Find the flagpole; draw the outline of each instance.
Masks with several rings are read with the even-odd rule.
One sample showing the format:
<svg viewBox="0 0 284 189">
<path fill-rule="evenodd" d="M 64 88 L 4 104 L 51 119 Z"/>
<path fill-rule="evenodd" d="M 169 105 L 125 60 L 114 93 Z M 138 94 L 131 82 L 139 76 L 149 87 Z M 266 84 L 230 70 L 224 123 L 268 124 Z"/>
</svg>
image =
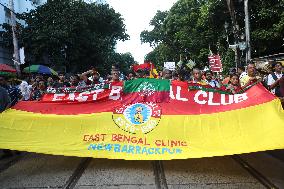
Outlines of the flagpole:
<svg viewBox="0 0 284 189">
<path fill-rule="evenodd" d="M 150 62 L 150 78 L 151 76 L 152 75 L 153 75 L 152 70 L 152 62 Z M 154 77 L 155 76 L 153 76 L 153 77 Z"/>
</svg>

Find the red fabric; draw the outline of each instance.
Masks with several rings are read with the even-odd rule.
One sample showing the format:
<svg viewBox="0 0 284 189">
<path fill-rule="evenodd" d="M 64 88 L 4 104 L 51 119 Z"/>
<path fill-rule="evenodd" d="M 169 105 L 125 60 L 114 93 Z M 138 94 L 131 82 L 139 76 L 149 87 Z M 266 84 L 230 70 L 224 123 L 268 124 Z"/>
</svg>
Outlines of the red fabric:
<svg viewBox="0 0 284 189">
<path fill-rule="evenodd" d="M 133 66 L 133 70 L 136 71 L 139 69 L 141 69 L 146 70 L 144 69 L 148 70 L 155 69 L 155 67 L 153 63 L 149 62 L 145 62 L 144 64 L 135 65 Z"/>
<path fill-rule="evenodd" d="M 6 72 L 10 72 L 14 73 L 17 71 L 15 69 L 5 64 L 0 64 L 0 71 Z"/>
<path fill-rule="evenodd" d="M 260 84 L 254 86 L 246 91 L 247 100 L 237 103 L 233 103 L 229 105 L 219 105 L 199 104 L 194 101 L 194 99 L 199 90 L 189 91 L 187 82 L 172 82 L 171 100 L 167 103 L 167 102 L 157 103 L 162 109 L 162 115 L 191 115 L 208 114 L 221 112 L 235 110 L 257 105 L 271 101 L 277 98 L 268 91 Z M 13 107 L 13 109 L 37 113 L 48 114 L 70 115 L 83 114 L 87 114 L 105 112 L 113 112 L 114 109 L 121 106 L 126 103 L 126 100 L 122 93 L 120 99 L 116 100 L 107 98 L 101 101 L 88 101 L 84 103 L 68 103 L 64 102 L 50 103 L 34 101 L 24 101 L 20 102 Z M 220 103 L 221 94 L 217 93 L 211 93 L 206 92 L 207 98 L 201 95 L 197 97 L 200 101 L 204 100 L 209 101 L 208 98 L 210 94 L 214 96 L 212 100 L 215 103 Z M 227 102 L 230 95 L 225 95 Z"/>
<path fill-rule="evenodd" d="M 211 71 L 214 72 L 221 72 L 222 70 L 222 65 L 221 60 L 219 55 L 213 55 L 208 57 L 209 61 L 209 66 Z"/>
<path fill-rule="evenodd" d="M 282 78 L 279 83 L 280 87 L 280 91 L 283 96 L 284 96 L 284 76 L 282 76 Z"/>
<path fill-rule="evenodd" d="M 128 104 L 142 102 L 149 102 L 158 103 L 165 102 L 169 102 L 170 98 L 169 93 L 169 91 L 155 91 L 155 93 L 151 95 L 147 96 L 146 96 L 139 92 L 135 92 L 126 94 L 124 94 L 122 99 L 123 101 L 123 103 Z"/>
<path fill-rule="evenodd" d="M 118 95 L 115 93 L 121 93 L 123 82 L 119 81 L 115 82 L 109 82 L 110 86 L 109 89 L 103 90 L 104 89 L 91 90 L 87 90 L 86 88 L 85 92 L 62 93 L 58 94 L 48 93 L 43 96 L 41 100 L 43 102 L 57 103 L 59 102 L 64 103 L 62 102 L 69 103 L 77 103 L 88 102 L 101 101 L 105 101 L 109 99 L 109 95 L 110 96 Z M 116 90 L 118 89 L 112 90 L 114 85 L 115 88 L 119 87 L 120 89 Z M 75 87 L 71 87 L 69 88 L 73 88 Z"/>
</svg>

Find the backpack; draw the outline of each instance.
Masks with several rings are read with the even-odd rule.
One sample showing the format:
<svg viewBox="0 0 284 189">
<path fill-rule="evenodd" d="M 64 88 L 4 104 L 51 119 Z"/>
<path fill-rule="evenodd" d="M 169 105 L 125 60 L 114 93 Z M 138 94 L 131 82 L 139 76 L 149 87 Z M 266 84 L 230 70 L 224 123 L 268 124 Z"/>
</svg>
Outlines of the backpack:
<svg viewBox="0 0 284 189">
<path fill-rule="evenodd" d="M 279 82 L 275 88 L 275 95 L 278 97 L 283 97 L 283 94 L 281 94 Z M 272 75 L 272 78 L 276 81 L 278 79 L 275 73 L 270 74 Z"/>
</svg>

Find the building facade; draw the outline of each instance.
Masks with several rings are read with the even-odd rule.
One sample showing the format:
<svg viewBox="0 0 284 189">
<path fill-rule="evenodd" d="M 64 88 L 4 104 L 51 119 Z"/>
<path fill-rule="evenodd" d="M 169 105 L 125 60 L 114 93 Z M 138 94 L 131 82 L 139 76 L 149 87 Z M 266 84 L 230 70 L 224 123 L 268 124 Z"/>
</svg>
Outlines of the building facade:
<svg viewBox="0 0 284 189">
<path fill-rule="evenodd" d="M 15 13 L 19 13 L 28 12 L 47 2 L 47 0 L 14 0 L 14 11 Z M 12 62 L 13 55 L 13 51 L 4 47 L 3 46 L 3 39 L 2 32 L 4 31 L 2 27 L 0 25 L 0 65 L 1 63 L 13 65 L 13 60 Z M 10 0 L 1 0 L 0 7 L 0 24 L 7 23 L 7 24 L 11 24 L 11 15 L 10 6 L 9 4 Z M 24 25 L 25 24 L 23 20 L 18 20 L 16 21 Z"/>
</svg>

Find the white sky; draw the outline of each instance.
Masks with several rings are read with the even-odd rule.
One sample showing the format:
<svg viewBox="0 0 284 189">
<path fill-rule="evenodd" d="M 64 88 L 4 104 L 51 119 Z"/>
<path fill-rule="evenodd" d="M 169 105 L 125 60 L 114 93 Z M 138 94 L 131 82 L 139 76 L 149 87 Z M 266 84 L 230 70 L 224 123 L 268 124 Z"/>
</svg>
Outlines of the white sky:
<svg viewBox="0 0 284 189">
<path fill-rule="evenodd" d="M 149 30 L 150 28 L 149 24 L 151 19 L 152 19 L 158 10 L 164 11 L 169 10 L 172 6 L 177 0 L 107 0 L 108 4 L 110 4 L 115 10 L 115 11 L 120 13 L 124 19 L 124 23 L 126 26 L 127 33 L 131 39 L 124 42 L 118 40 L 117 49 L 117 53 L 124 53 L 129 52 L 133 55 L 134 59 L 140 63 L 143 63 L 145 55 L 151 51 L 152 49 L 148 43 L 141 44 L 140 37 L 140 33 L 144 30 Z"/>
</svg>

